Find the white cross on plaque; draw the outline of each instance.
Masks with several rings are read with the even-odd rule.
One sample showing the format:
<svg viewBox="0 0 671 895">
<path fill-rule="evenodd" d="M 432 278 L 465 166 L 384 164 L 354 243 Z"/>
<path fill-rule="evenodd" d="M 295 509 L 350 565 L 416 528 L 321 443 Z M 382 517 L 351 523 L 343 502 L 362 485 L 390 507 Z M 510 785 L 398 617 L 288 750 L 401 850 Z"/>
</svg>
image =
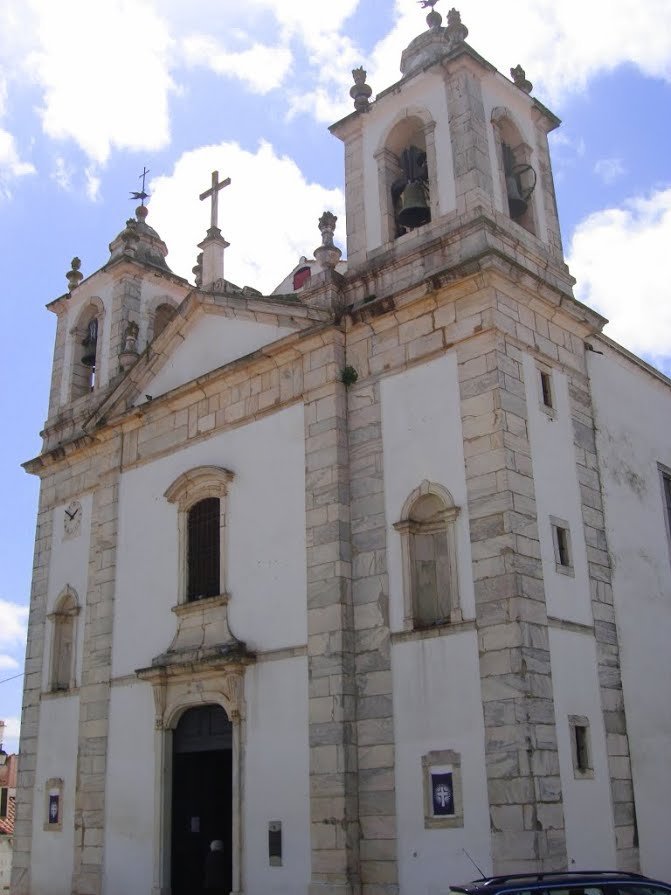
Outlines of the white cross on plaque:
<svg viewBox="0 0 671 895">
<path fill-rule="evenodd" d="M 218 183 L 218 170 L 212 173 L 212 185 L 209 189 L 200 194 L 201 201 L 211 196 L 211 217 L 210 228 L 218 228 L 218 192 L 231 183 L 230 177 Z"/>
</svg>

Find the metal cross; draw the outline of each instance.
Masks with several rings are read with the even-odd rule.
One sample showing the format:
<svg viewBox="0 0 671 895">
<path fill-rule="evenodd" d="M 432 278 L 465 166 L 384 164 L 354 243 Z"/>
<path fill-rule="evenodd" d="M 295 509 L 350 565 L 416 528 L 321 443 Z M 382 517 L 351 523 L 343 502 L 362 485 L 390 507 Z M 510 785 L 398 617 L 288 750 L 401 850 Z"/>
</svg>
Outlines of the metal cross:
<svg viewBox="0 0 671 895">
<path fill-rule="evenodd" d="M 149 173 L 149 169 L 146 169 L 146 166 L 143 166 L 143 172 L 139 177 L 142 181 L 142 190 L 139 192 L 134 191 L 130 193 L 130 199 L 135 200 L 140 199 L 143 207 L 144 205 L 144 200 L 150 196 L 146 193 L 145 186 L 146 175 Z"/>
<path fill-rule="evenodd" d="M 212 173 L 212 184 L 211 188 L 201 193 L 199 197 L 201 201 L 207 198 L 211 197 L 211 217 L 210 228 L 218 228 L 218 192 L 222 189 L 228 186 L 231 182 L 230 177 L 218 183 L 218 170 Z"/>
</svg>

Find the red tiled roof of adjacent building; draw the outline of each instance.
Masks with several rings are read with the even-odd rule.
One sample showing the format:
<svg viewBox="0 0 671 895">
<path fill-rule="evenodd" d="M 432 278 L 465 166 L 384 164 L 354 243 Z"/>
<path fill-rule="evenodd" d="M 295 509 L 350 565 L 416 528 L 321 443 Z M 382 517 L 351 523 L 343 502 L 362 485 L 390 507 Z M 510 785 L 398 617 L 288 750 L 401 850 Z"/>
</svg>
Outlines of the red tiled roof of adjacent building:
<svg viewBox="0 0 671 895">
<path fill-rule="evenodd" d="M 3 818 L 0 818 L 0 835 L 5 835 L 12 836 L 14 832 L 15 814 L 15 797 L 9 795 L 7 807 L 7 816 Z"/>
</svg>

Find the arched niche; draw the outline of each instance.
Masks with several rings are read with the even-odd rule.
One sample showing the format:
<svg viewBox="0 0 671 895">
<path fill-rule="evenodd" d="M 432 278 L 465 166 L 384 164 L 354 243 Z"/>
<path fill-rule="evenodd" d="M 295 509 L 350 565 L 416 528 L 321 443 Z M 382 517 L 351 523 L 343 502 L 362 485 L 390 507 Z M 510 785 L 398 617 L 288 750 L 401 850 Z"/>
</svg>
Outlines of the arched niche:
<svg viewBox="0 0 671 895">
<path fill-rule="evenodd" d="M 524 140 L 519 127 L 511 111 L 505 107 L 497 107 L 492 110 L 491 120 L 493 128 L 498 175 L 504 210 L 514 221 L 531 233 L 538 236 L 535 208 L 535 190 L 537 174 L 533 164 L 533 150 Z"/>
<path fill-rule="evenodd" d="M 73 689 L 76 685 L 76 626 L 77 618 L 80 612 L 80 605 L 76 591 L 68 585 L 63 590 L 57 599 L 53 611 L 49 616 L 52 625 L 50 670 L 49 679 L 49 688 L 53 691 L 67 691 Z"/>
<path fill-rule="evenodd" d="M 425 186 L 424 197 L 427 207 L 428 221 L 436 218 L 439 212 L 436 153 L 435 148 L 435 122 L 425 109 L 406 109 L 404 113 L 393 121 L 381 141 L 375 154 L 378 168 L 378 177 L 382 242 L 389 242 L 403 235 L 410 228 L 404 228 L 398 219 L 402 204 L 403 183 L 408 181 L 408 153 L 413 154 L 411 164 L 417 174 L 421 166 L 424 170 L 421 178 Z M 415 195 L 420 196 L 422 191 L 416 190 Z"/>
</svg>

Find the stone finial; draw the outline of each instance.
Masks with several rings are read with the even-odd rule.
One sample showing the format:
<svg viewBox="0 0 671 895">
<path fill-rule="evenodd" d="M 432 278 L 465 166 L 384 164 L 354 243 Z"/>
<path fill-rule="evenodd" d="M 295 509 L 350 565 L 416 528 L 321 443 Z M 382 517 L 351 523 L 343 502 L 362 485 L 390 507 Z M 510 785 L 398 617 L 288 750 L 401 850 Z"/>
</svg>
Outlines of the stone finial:
<svg viewBox="0 0 671 895">
<path fill-rule="evenodd" d="M 516 67 L 510 69 L 510 73 L 515 86 L 527 94 L 530 94 L 533 88 L 533 84 L 528 80 L 527 81 L 525 71 L 519 63 Z"/>
<path fill-rule="evenodd" d="M 353 97 L 355 110 L 359 112 L 367 111 L 370 106 L 369 100 L 372 93 L 372 88 L 366 82 L 367 73 L 362 67 L 352 70 L 355 85 L 350 88 L 350 96 Z"/>
<path fill-rule="evenodd" d="M 334 269 L 340 260 L 342 252 L 338 247 L 334 245 L 334 234 L 337 218 L 332 212 L 325 211 L 319 220 L 318 224 L 322 239 L 322 245 L 315 249 L 315 258 L 323 269 Z"/>
<path fill-rule="evenodd" d="M 453 7 L 449 12 L 447 18 L 448 24 L 446 30 L 446 36 L 448 41 L 453 44 L 463 43 L 468 35 L 468 28 L 462 22 L 460 12 Z"/>
<path fill-rule="evenodd" d="M 83 274 L 80 272 L 81 260 L 75 256 L 71 262 L 71 270 L 66 273 L 69 288 L 69 292 L 72 292 L 79 284 L 83 278 Z"/>
<path fill-rule="evenodd" d="M 136 217 L 139 222 L 144 223 L 149 211 L 147 207 L 143 205 L 136 207 Z"/>
<path fill-rule="evenodd" d="M 438 0 L 418 0 L 422 8 L 431 8 L 426 20 L 429 29 L 436 30 L 442 26 L 442 17 L 439 13 L 435 11 L 434 7 Z"/>
<path fill-rule="evenodd" d="M 192 269 L 195 279 L 195 283 L 199 288 L 202 284 L 202 270 L 203 254 L 201 251 L 197 256 L 196 265 Z"/>
</svg>

